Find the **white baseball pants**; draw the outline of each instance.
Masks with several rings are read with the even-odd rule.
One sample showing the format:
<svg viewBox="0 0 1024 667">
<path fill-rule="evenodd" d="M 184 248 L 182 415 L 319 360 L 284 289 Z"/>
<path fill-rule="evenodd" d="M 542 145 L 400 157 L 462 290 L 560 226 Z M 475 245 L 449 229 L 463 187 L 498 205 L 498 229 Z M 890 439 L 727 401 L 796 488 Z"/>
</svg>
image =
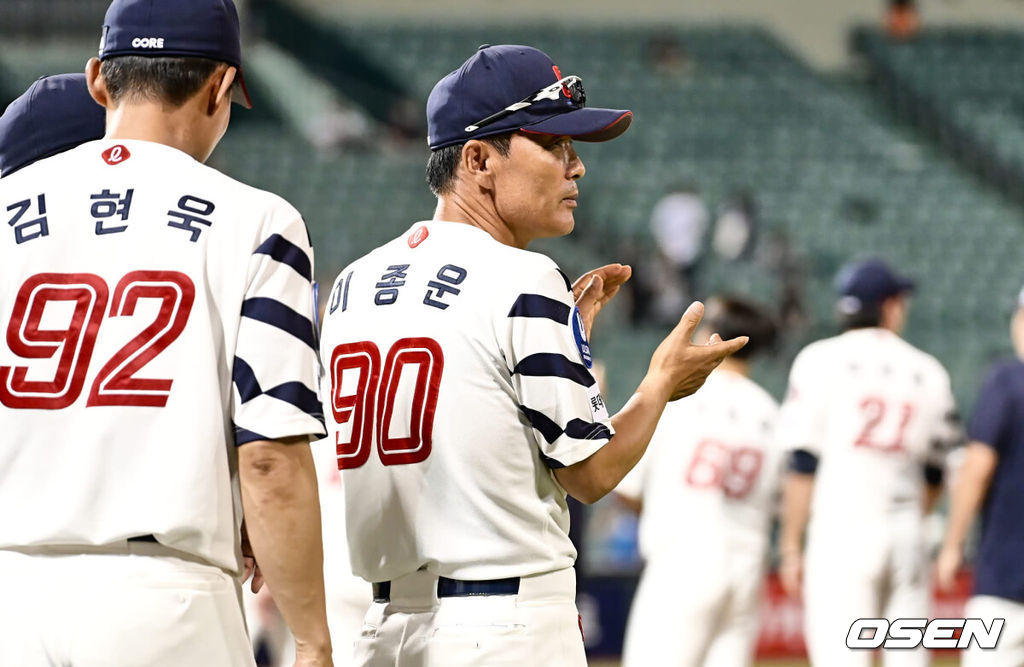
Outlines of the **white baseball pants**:
<svg viewBox="0 0 1024 667">
<path fill-rule="evenodd" d="M 243 618 L 238 581 L 220 569 L 150 542 L 129 542 L 118 546 L 89 548 L 41 548 L 0 551 L 0 664 L 22 667 L 176 667 L 183 665 L 206 665 L 251 667 L 255 665 Z"/>
<path fill-rule="evenodd" d="M 556 572 L 522 578 L 518 594 L 437 598 L 436 577 L 421 571 L 392 581 L 390 603 L 374 602 L 367 613 L 361 636 L 356 644 L 356 664 L 362 667 L 544 667 L 585 667 L 587 663 L 575 600 L 575 570 L 570 568 Z"/>
</svg>

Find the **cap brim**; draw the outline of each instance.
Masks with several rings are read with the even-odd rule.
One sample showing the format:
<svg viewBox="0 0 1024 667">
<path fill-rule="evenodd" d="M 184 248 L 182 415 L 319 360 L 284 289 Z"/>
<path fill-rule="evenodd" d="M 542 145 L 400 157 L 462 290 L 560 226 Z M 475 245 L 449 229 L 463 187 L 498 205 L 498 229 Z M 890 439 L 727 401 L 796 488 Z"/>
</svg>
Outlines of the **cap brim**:
<svg viewBox="0 0 1024 667">
<path fill-rule="evenodd" d="M 240 68 L 237 68 L 237 81 L 238 85 L 233 88 L 232 95 L 232 102 L 239 104 L 248 109 L 252 109 L 252 102 L 243 76 Z"/>
<path fill-rule="evenodd" d="M 596 108 L 581 108 L 566 113 L 562 113 L 520 128 L 523 132 L 559 136 L 569 136 L 579 141 L 600 142 L 611 140 L 624 133 L 630 126 L 633 115 L 631 111 Z"/>
</svg>

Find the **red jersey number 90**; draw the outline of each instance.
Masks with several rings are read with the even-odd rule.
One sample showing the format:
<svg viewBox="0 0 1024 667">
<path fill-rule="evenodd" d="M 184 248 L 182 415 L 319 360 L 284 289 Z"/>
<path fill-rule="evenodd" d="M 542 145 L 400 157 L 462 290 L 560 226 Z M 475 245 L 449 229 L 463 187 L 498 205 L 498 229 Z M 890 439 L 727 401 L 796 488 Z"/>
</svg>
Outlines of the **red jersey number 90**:
<svg viewBox="0 0 1024 667">
<path fill-rule="evenodd" d="M 336 448 L 339 470 L 357 468 L 365 464 L 375 440 L 378 455 L 383 465 L 418 463 L 427 459 L 431 451 L 432 429 L 444 363 L 443 353 L 438 343 L 431 338 L 405 338 L 393 343 L 382 366 L 380 352 L 373 342 L 365 341 L 340 345 L 334 349 L 330 362 L 332 411 L 335 421 L 340 425 L 351 424 L 351 436 L 343 443 L 341 433 L 336 433 Z M 408 423 L 401 435 L 394 435 L 396 405 L 408 414 Z M 404 374 L 407 366 L 416 367 Z M 404 384 L 404 391 L 399 395 L 399 388 Z"/>
</svg>

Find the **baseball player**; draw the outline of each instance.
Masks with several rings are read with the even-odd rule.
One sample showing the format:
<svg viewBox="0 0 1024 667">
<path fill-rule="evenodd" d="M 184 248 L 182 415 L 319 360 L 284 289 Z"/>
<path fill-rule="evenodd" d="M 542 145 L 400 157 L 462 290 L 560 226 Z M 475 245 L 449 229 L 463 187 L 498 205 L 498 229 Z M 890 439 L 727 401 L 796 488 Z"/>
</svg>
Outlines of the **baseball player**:
<svg viewBox="0 0 1024 667">
<path fill-rule="evenodd" d="M 996 650 L 982 650 L 973 645 L 962 656 L 962 664 L 968 667 L 1010 667 L 1024 664 L 1024 574 L 1019 565 L 1024 542 L 1024 527 L 1021 523 L 1021 481 L 1024 477 L 1024 423 L 1020 418 L 1024 397 L 1024 296 L 1022 289 L 1011 322 L 1011 337 L 1016 355 L 1015 359 L 996 364 L 990 371 L 979 395 L 967 432 L 969 444 L 952 490 L 947 532 L 937 563 L 937 574 L 941 587 L 950 587 L 962 562 L 963 547 L 973 518 L 981 510 L 982 517 L 980 545 L 975 560 L 974 592 L 966 607 L 965 616 L 984 619 L 989 624 L 996 618 L 1006 619 Z"/>
<path fill-rule="evenodd" d="M 105 137 L 19 169 L 0 180 L 0 209 L 8 222 L 0 247 L 0 429 L 0 504 L 10 510 L 0 525 L 0 583 L 6 595 L 0 610 L 0 665 L 253 665 L 239 602 L 241 509 L 264 574 L 298 639 L 297 665 L 330 665 L 330 643 L 325 620 L 316 480 L 307 440 L 324 433 L 315 393 L 316 359 L 312 318 L 311 253 L 302 217 L 282 199 L 242 185 L 202 165 L 226 129 L 234 91 L 243 92 L 237 12 L 230 0 L 114 0 L 105 18 L 100 57 L 87 64 L 87 86 L 108 117 Z"/>
<path fill-rule="evenodd" d="M 756 644 L 761 587 L 767 562 L 770 522 L 777 499 L 782 457 L 772 438 L 779 405 L 765 390 L 749 379 L 749 357 L 771 346 L 776 332 L 770 317 L 753 304 L 737 298 L 723 297 L 710 300 L 698 341 L 716 330 L 726 337 L 742 331 L 750 334 L 750 343 L 720 365 L 696 394 L 667 406 L 644 457 L 615 490 L 629 507 L 640 512 L 640 548 L 646 564 L 631 610 L 624 643 L 623 667 L 654 665 L 736 667 L 751 664 Z"/>
<path fill-rule="evenodd" d="M 791 594 L 799 591 L 803 568 L 802 539 L 809 519 L 804 582 L 805 632 L 812 664 L 831 667 L 871 665 L 872 652 L 848 650 L 845 639 L 854 620 L 864 617 L 887 619 L 929 616 L 929 568 L 925 558 L 923 514 L 931 508 L 941 488 L 946 453 L 959 437 L 949 376 L 937 360 L 900 338 L 908 310 L 908 295 L 914 282 L 896 274 L 879 260 L 868 260 L 845 267 L 837 279 L 840 295 L 838 307 L 846 333 L 810 344 L 795 358 L 778 425 L 779 442 L 794 451 L 784 490 L 780 577 Z M 886 651 L 885 665 L 926 665 L 927 651 Z"/>
<path fill-rule="evenodd" d="M 585 658 L 575 597 L 574 549 L 567 535 L 566 493 L 592 503 L 612 489 L 641 456 L 667 401 L 694 392 L 720 360 L 746 343 L 744 338 L 698 346 L 689 344 L 703 307 L 695 303 L 653 355 L 648 375 L 622 411 L 610 417 L 591 371 L 592 359 L 587 339 L 593 316 L 628 276 L 629 268 L 614 264 L 591 273 L 573 287 L 550 258 L 524 250 L 533 239 L 569 234 L 585 169 L 572 141 L 609 141 L 627 130 L 631 112 L 587 107 L 580 77 L 563 75 L 547 55 L 524 45 L 485 46 L 435 86 L 426 104 L 430 155 L 426 177 L 439 202 L 433 220 L 415 223 L 406 233 L 344 268 L 333 286 L 320 345 L 329 386 L 324 400 L 343 478 L 353 572 L 374 583 L 375 598 L 357 646 L 357 664 L 378 666 L 585 665 Z"/>
<path fill-rule="evenodd" d="M 94 101 L 89 93 L 84 74 L 62 74 L 42 77 L 33 83 L 28 90 L 10 104 L 0 119 L 0 179 L 38 160 L 67 150 L 87 141 L 99 139 L 105 134 L 105 110 Z"/>
</svg>

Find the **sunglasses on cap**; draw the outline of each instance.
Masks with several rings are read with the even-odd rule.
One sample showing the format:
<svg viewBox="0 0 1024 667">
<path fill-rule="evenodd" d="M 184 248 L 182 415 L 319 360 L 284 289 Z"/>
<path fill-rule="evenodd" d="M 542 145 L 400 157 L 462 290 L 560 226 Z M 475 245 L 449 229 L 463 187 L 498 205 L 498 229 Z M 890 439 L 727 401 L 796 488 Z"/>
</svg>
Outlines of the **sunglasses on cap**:
<svg viewBox="0 0 1024 667">
<path fill-rule="evenodd" d="M 466 127 L 464 131 L 468 133 L 474 132 L 482 128 L 543 100 L 557 101 L 562 94 L 568 97 L 574 106 L 583 107 L 586 101 L 586 96 L 580 76 L 570 75 L 559 80 L 552 84 L 532 93 L 522 100 L 508 106 L 500 111 Z"/>
</svg>

